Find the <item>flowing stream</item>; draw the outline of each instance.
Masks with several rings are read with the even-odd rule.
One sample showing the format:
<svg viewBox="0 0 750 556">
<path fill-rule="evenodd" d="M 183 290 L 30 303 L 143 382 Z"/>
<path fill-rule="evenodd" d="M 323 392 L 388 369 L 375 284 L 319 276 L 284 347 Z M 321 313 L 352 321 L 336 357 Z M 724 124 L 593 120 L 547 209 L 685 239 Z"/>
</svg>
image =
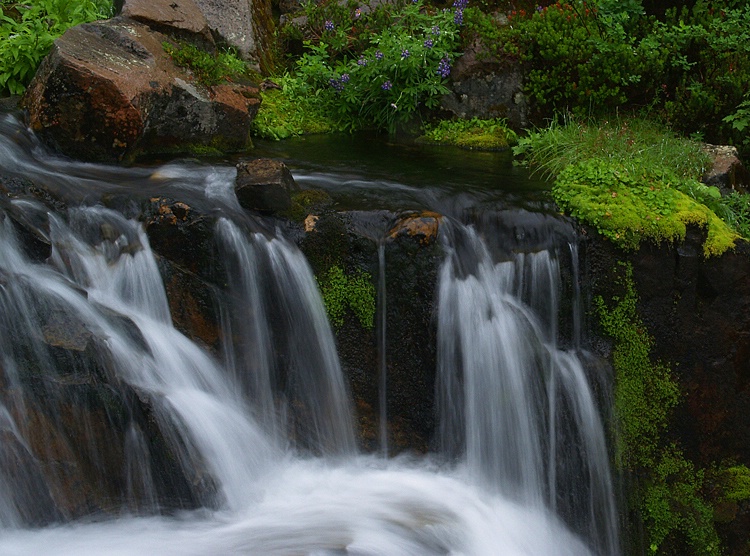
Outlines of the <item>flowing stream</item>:
<svg viewBox="0 0 750 556">
<path fill-rule="evenodd" d="M 44 182 L 55 194 L 48 202 L 16 196 L 0 203 L 0 555 L 106 555 L 551 555 L 620 554 L 616 510 L 601 412 L 581 359 L 580 314 L 563 316 L 574 322 L 574 341 L 567 347 L 558 342 L 561 301 L 560 261 L 575 249 L 574 240 L 556 241 L 540 230 L 549 245 L 530 252 L 496 249 L 497 230 L 446 217 L 437 306 L 438 347 L 436 448 L 432 454 L 389 457 L 385 428 L 381 428 L 379 454 L 360 453 L 355 434 L 356 416 L 316 281 L 304 256 L 282 232 L 252 220 L 240 210 L 232 193 L 233 167 L 173 163 L 156 168 L 124 169 L 71 162 L 51 156 L 9 116 L 0 125 L 0 174 Z M 217 303 L 223 338 L 215 353 L 176 329 L 160 263 L 141 224 L 132 219 L 127 201 L 116 211 L 99 202 L 105 196 L 127 198 L 136 188 L 202 203 L 216 214 L 215 234 L 228 296 Z M 400 184 L 408 198 L 445 202 L 446 196 Z M 298 174 L 301 181 L 351 182 L 307 169 Z M 381 305 L 377 343 L 386 341 L 385 305 Z M 380 354 L 382 396 L 386 396 L 384 347 Z M 51 247 L 47 257 L 34 250 L 40 241 Z M 568 306 L 580 312 L 580 291 Z M 385 292 L 385 271 L 377 281 Z"/>
</svg>

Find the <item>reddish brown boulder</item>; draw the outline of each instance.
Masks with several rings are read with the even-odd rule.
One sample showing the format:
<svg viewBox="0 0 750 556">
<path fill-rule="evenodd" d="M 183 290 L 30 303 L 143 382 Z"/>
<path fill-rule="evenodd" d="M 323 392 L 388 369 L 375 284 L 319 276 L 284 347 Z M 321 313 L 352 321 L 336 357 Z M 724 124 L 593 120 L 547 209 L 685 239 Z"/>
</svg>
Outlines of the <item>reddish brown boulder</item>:
<svg viewBox="0 0 750 556">
<path fill-rule="evenodd" d="M 66 155 L 85 160 L 126 161 L 148 153 L 189 153 L 212 148 L 227 152 L 241 152 L 251 145 L 249 135 L 250 125 L 260 103 L 257 88 L 249 85 L 232 84 L 209 88 L 199 84 L 188 70 L 175 66 L 161 46 L 167 36 L 129 18 L 118 17 L 112 20 L 81 25 L 69 30 L 57 40 L 50 55 L 45 59 L 23 98 L 23 105 L 29 112 L 30 124 L 41 139 Z"/>
<path fill-rule="evenodd" d="M 122 10 L 121 15 L 145 24 L 150 27 L 161 32 L 196 43 L 209 50 L 214 50 L 215 46 L 208 22 L 200 9 L 193 0 L 125 0 Z"/>
</svg>

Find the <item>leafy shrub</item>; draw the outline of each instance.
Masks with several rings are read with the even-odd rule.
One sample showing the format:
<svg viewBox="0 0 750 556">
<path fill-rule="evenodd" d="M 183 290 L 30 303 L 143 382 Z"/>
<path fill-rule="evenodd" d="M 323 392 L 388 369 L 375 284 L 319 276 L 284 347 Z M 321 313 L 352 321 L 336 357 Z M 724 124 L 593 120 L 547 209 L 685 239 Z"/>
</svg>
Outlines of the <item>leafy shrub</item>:
<svg viewBox="0 0 750 556">
<path fill-rule="evenodd" d="M 1 0 L 0 5 L 0 94 L 21 94 L 32 78 L 43 58 L 49 53 L 55 39 L 60 36 L 69 28 L 79 24 L 109 17 L 113 9 L 111 0 L 33 0 L 21 1 Z"/>
<path fill-rule="evenodd" d="M 484 120 L 476 118 L 468 120 L 444 120 L 437 123 L 425 125 L 421 141 L 442 144 L 447 144 L 472 149 L 504 149 L 517 142 L 517 136 L 515 132 L 508 128 L 505 120 L 499 118 Z"/>
<path fill-rule="evenodd" d="M 430 9 L 418 1 L 401 4 L 383 4 L 371 11 L 356 7 L 348 13 L 345 19 L 325 19 L 317 30 L 315 18 L 311 18 L 314 38 L 305 42 L 306 51 L 296 63 L 296 77 L 306 84 L 328 111 L 347 129 L 371 127 L 393 131 L 399 123 L 407 122 L 423 107 L 429 109 L 438 106 L 440 96 L 449 92 L 445 83 L 456 55 L 459 29 L 466 0 L 458 0 L 455 11 Z"/>
</svg>

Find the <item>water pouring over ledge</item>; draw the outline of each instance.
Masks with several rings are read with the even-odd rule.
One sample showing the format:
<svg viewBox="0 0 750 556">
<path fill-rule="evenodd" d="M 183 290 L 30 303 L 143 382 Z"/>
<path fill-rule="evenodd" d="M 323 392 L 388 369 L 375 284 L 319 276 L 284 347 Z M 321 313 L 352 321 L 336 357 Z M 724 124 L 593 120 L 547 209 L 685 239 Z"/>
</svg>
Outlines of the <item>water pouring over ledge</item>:
<svg viewBox="0 0 750 556">
<path fill-rule="evenodd" d="M 330 327 L 309 266 L 293 243 L 243 216 L 231 200 L 231 170 L 173 165 L 162 171 L 181 192 L 215 205 L 219 250 L 226 261 L 232 303 L 219 306 L 226 334 L 219 354 L 212 353 L 174 328 L 160 266 L 139 223 L 96 203 L 104 191 L 121 193 L 148 174 L 143 170 L 106 169 L 56 160 L 38 149 L 21 148 L 8 132 L 6 124 L 0 150 L 5 171 L 71 185 L 84 179 L 91 190 L 60 212 L 21 198 L 4 204 L 0 244 L 0 346 L 2 353 L 0 392 L 0 553 L 6 554 L 576 554 L 618 554 L 615 512 L 599 414 L 575 351 L 561 349 L 555 340 L 559 253 L 554 249 L 497 257 L 474 227 L 457 226 L 444 237 L 446 255 L 438 291 L 440 446 L 433 454 L 387 460 L 358 452 L 353 434 L 355 418 Z M 12 221 L 25 216 L 53 248 L 43 261 L 29 253 Z M 71 521 L 68 516 L 85 514 L 86 493 L 96 491 L 111 504 L 107 511 Z M 67 500 L 69 473 L 86 480 L 80 500 Z M 59 433 L 72 430 L 82 432 L 76 443 Z M 101 420 L 109 421 L 108 436 L 101 435 Z M 55 468 L 48 461 L 65 462 L 70 469 Z M 84 402 L 97 411 L 81 411 Z"/>
</svg>

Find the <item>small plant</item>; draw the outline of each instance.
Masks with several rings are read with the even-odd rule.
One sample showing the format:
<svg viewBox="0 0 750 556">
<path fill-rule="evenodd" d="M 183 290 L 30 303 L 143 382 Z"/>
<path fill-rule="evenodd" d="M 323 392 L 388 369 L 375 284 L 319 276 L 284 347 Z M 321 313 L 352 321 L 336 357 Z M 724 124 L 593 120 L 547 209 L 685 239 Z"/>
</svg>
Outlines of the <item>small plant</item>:
<svg viewBox="0 0 750 556">
<path fill-rule="evenodd" d="M 363 272 L 350 275 L 345 273 L 339 265 L 333 265 L 318 280 L 330 322 L 337 327 L 343 326 L 346 309 L 350 309 L 358 319 L 363 328 L 370 329 L 374 328 L 375 302 L 375 289 L 370 275 Z"/>
<path fill-rule="evenodd" d="M 429 124 L 424 127 L 424 133 L 420 140 L 427 142 L 452 145 L 470 149 L 491 150 L 505 149 L 517 142 L 517 136 L 515 132 L 507 127 L 506 120 L 497 118 L 485 120 L 473 118 L 468 120 L 444 120 L 434 124 Z"/>
<path fill-rule="evenodd" d="M 212 54 L 189 43 L 181 42 L 176 45 L 165 41 L 162 45 L 165 51 L 172 59 L 176 65 L 189 69 L 197 81 L 205 86 L 209 87 L 238 78 L 247 73 L 247 64 L 231 50 L 222 51 Z"/>
<path fill-rule="evenodd" d="M 22 94 L 43 59 L 51 50 L 54 40 L 60 36 L 69 28 L 83 23 L 106 18 L 111 16 L 113 9 L 111 0 L 29 0 L 25 2 L 2 0 L 0 4 L 0 95 L 9 94 Z"/>
<path fill-rule="evenodd" d="M 287 76 L 275 79 L 279 85 L 278 89 L 272 88 L 263 92 L 261 106 L 252 123 L 252 131 L 254 135 L 265 139 L 278 140 L 305 134 L 323 133 L 340 130 L 340 126 L 324 108 L 309 86 L 294 78 Z"/>
</svg>

